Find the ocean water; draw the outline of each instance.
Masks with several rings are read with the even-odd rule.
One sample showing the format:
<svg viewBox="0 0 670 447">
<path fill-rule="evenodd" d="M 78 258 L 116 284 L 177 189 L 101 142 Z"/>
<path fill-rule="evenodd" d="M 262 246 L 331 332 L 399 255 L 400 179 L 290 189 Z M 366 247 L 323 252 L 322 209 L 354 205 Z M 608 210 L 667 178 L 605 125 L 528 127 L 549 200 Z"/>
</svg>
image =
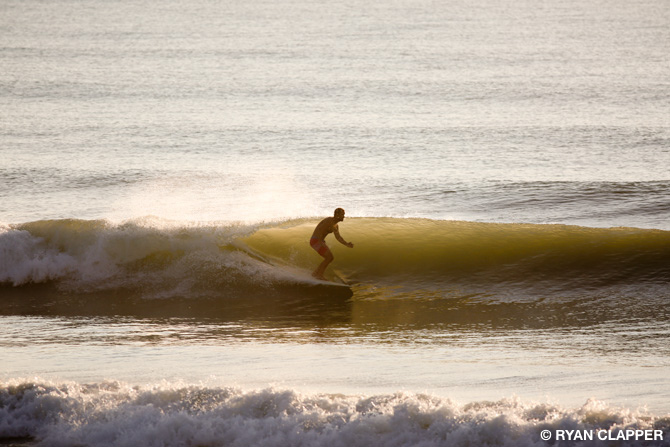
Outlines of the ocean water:
<svg viewBox="0 0 670 447">
<path fill-rule="evenodd" d="M 417 446 L 670 445 L 670 70 L 670 8 L 665 0 L 521 1 L 210 1 L 3 0 L 0 4 L 0 424 L 1 445 L 94 446 Z M 338 206 L 347 211 L 339 230 L 353 250 L 327 239 L 335 256 L 326 276 L 345 280 L 351 287 L 316 285 L 307 276 L 321 260 L 307 243 L 314 226 Z M 614 439 L 588 439 L 573 434 L 601 431 Z M 626 430 L 653 433 L 652 439 L 626 434 Z"/>
</svg>

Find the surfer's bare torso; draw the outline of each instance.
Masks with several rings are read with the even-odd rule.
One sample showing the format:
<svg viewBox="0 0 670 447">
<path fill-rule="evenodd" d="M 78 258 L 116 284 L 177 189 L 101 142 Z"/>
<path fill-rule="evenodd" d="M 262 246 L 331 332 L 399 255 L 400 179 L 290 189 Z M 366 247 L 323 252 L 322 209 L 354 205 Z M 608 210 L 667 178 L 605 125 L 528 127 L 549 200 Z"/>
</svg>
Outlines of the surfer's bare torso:
<svg viewBox="0 0 670 447">
<path fill-rule="evenodd" d="M 339 233 L 338 220 L 333 217 L 329 217 L 322 220 L 316 227 L 311 237 L 324 241 L 327 235 L 333 233 L 338 241 L 346 245 L 347 244 L 342 238 Z"/>
</svg>

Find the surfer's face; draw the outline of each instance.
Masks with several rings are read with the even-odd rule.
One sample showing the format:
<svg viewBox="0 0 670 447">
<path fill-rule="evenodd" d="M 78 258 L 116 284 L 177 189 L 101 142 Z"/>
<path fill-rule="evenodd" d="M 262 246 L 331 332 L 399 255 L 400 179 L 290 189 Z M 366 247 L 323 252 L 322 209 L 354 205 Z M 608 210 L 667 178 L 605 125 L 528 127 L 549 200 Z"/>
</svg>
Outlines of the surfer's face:
<svg viewBox="0 0 670 447">
<path fill-rule="evenodd" d="M 334 217 L 338 222 L 344 220 L 345 211 L 341 208 L 337 208 L 334 213 Z"/>
</svg>

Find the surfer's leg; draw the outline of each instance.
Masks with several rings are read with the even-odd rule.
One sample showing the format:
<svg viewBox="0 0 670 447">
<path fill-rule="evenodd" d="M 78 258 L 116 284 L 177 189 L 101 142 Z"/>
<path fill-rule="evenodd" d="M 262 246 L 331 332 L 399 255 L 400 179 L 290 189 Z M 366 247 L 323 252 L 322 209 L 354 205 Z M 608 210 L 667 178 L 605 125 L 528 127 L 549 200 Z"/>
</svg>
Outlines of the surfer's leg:
<svg viewBox="0 0 670 447">
<path fill-rule="evenodd" d="M 322 262 L 312 274 L 314 278 L 325 280 L 324 273 L 329 264 L 333 261 L 334 257 L 329 249 L 321 256 L 324 256 L 324 260 Z"/>
<path fill-rule="evenodd" d="M 312 274 L 314 278 L 325 280 L 324 273 L 328 265 L 333 261 L 334 257 L 328 247 L 323 240 L 316 238 L 312 238 L 310 241 L 310 245 L 315 251 L 325 259 L 322 262 Z"/>
</svg>

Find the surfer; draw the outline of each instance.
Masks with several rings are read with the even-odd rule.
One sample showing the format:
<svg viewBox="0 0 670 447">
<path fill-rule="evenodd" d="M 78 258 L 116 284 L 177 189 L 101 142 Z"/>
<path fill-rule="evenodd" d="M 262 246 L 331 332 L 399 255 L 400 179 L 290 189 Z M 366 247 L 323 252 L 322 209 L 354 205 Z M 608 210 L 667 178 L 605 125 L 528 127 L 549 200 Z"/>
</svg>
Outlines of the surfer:
<svg viewBox="0 0 670 447">
<path fill-rule="evenodd" d="M 334 256 L 325 242 L 325 238 L 328 234 L 333 233 L 338 241 L 342 244 L 350 248 L 354 247 L 353 243 L 344 240 L 339 233 L 338 223 L 344 220 L 345 212 L 342 208 L 335 209 L 333 217 L 328 217 L 322 220 L 316 227 L 310 239 L 310 246 L 325 259 L 322 262 L 312 274 L 313 277 L 322 280 L 326 280 L 324 273 L 327 267 L 333 261 Z"/>
</svg>

